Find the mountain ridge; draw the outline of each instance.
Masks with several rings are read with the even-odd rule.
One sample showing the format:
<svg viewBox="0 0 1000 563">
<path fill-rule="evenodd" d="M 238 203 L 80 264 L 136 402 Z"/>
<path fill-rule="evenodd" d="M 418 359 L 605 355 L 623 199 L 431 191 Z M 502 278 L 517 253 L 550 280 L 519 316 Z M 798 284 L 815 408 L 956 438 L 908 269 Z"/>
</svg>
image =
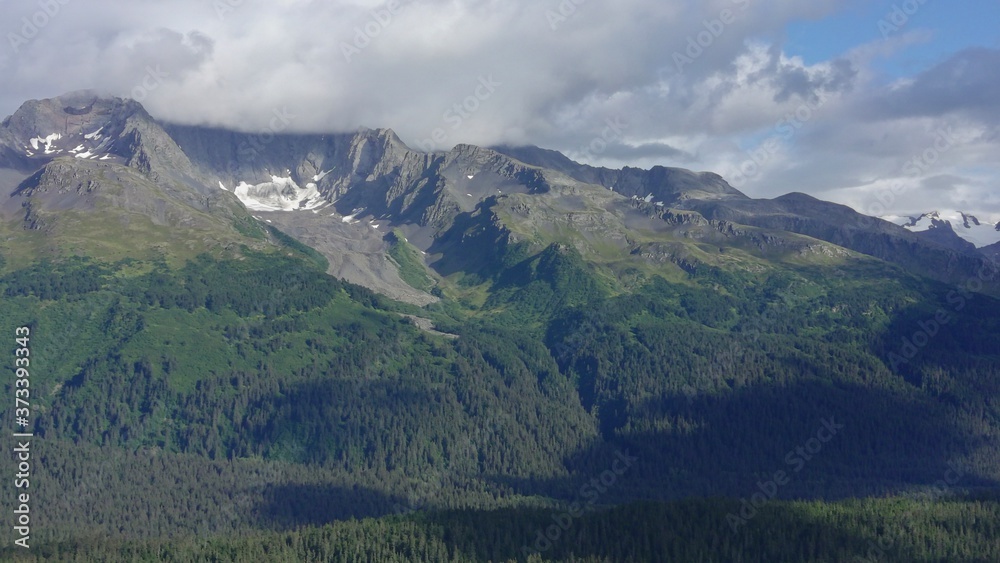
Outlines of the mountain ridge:
<svg viewBox="0 0 1000 563">
<path fill-rule="evenodd" d="M 970 244 L 974 247 L 982 249 L 1000 243 L 1000 217 L 992 217 L 988 219 L 980 220 L 981 213 L 970 213 L 958 210 L 946 210 L 912 214 L 887 216 L 882 217 L 913 232 L 922 233 L 926 236 L 945 240 L 957 238 Z M 939 230 L 944 234 L 934 233 Z M 949 232 L 955 236 L 948 236 Z"/>
<path fill-rule="evenodd" d="M 360 129 L 354 132 L 323 134 L 276 133 L 265 135 L 208 127 L 157 122 L 137 101 L 75 93 L 59 98 L 27 102 L 0 127 L 0 180 L 14 197 L 49 197 L 23 183 L 51 165 L 66 181 L 104 173 L 79 162 L 101 162 L 109 172 L 120 166 L 134 171 L 156 189 L 133 191 L 126 200 L 108 200 L 131 213 L 152 213 L 163 221 L 168 215 L 155 210 L 166 202 L 179 206 L 167 222 L 180 227 L 204 213 L 218 218 L 220 232 L 240 228 L 222 238 L 237 243 L 243 230 L 258 238 L 266 226 L 276 227 L 318 250 L 330 262 L 329 274 L 369 286 L 394 298 L 424 305 L 437 298 L 404 282 L 388 253 L 393 244 L 385 237 L 397 228 L 425 258 L 426 275 L 436 279 L 460 267 L 460 261 L 478 259 L 461 250 L 472 234 L 459 227 L 477 225 L 477 216 L 491 217 L 475 229 L 493 231 L 484 239 L 533 244 L 537 252 L 556 239 L 576 245 L 587 255 L 644 255 L 637 249 L 680 235 L 669 255 L 680 261 L 705 252 L 694 247 L 712 238 L 724 246 L 747 236 L 745 251 L 760 254 L 771 242 L 802 235 L 896 264 L 912 272 L 954 284 L 970 277 L 991 257 L 961 244 L 912 232 L 890 222 L 863 216 L 846 207 L 793 193 L 770 200 L 751 199 L 716 174 L 669 167 L 607 169 L 577 163 L 558 152 L 534 147 L 456 145 L 451 150 L 426 153 L 407 147 L 391 129 Z M 8 200 L 3 204 L 8 220 L 26 208 L 57 211 L 59 206 Z M 690 222 L 677 231 L 678 211 L 702 215 L 706 223 Z M 498 225 L 519 215 L 517 228 Z M 762 238 L 741 226 L 768 231 Z M 145 192 L 156 201 L 139 202 Z M 28 223 L 41 225 L 36 213 Z M 19 174 L 25 176 L 15 185 L 9 185 Z"/>
<path fill-rule="evenodd" d="M 685 499 L 679 507 L 704 533 L 705 549 L 749 538 L 759 523 L 789 529 L 770 512 L 746 528 L 743 539 L 722 535 L 747 498 L 808 499 L 813 515 L 828 510 L 827 500 L 864 497 L 896 497 L 930 489 L 955 466 L 963 469 L 956 491 L 996 491 L 1000 478 L 996 336 L 1000 330 L 1000 301 L 989 296 L 993 285 L 964 283 L 987 258 L 798 192 L 767 200 L 746 198 L 712 174 L 669 169 L 604 171 L 565 162 L 544 168 L 489 148 L 464 145 L 431 154 L 409 149 L 388 129 L 366 129 L 340 135 L 256 135 L 158 123 L 126 101 L 79 99 L 43 103 L 38 127 L 0 131 L 33 167 L 0 169 L 0 180 L 11 185 L 0 224 L 0 319 L 31 330 L 31 395 L 40 464 L 33 466 L 34 541 L 56 550 L 60 542 L 149 538 L 168 550 L 180 538 L 220 546 L 219 537 L 290 530 L 411 511 L 422 513 L 395 519 L 404 526 L 449 509 L 478 509 L 515 522 L 507 551 L 475 551 L 515 557 L 537 526 L 514 516 L 529 506 L 549 525 L 620 458 L 631 466 L 594 504 L 626 530 L 643 508 L 617 504 Z M 54 132 L 52 115 L 90 120 Z M 898 514 L 899 501 L 879 500 L 886 514 Z M 386 521 L 363 520 L 383 538 Z M 259 560 L 263 549 L 231 556 Z M 777 485 L 779 466 L 790 480 Z"/>
</svg>

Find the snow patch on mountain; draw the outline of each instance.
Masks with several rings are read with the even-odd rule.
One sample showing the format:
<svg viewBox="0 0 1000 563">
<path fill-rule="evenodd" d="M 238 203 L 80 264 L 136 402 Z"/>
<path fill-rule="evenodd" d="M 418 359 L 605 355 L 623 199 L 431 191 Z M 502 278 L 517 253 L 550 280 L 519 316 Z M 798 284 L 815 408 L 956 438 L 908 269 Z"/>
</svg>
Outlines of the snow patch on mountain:
<svg viewBox="0 0 1000 563">
<path fill-rule="evenodd" d="M 56 156 L 62 154 L 72 155 L 81 159 L 93 159 L 108 160 L 112 158 L 104 152 L 113 139 L 102 135 L 103 128 L 85 135 L 73 134 L 66 135 L 55 133 L 43 136 L 38 136 L 28 140 L 28 144 L 24 145 L 25 153 L 28 157 Z M 56 144 L 57 140 L 63 142 L 65 147 L 76 145 L 72 148 L 68 149 L 59 148 Z"/>
<path fill-rule="evenodd" d="M 883 219 L 904 227 L 912 232 L 921 232 L 936 228 L 942 228 L 948 223 L 958 236 L 980 248 L 1000 242 L 1000 216 L 981 214 L 975 215 L 959 211 L 936 211 L 917 215 L 886 215 Z"/>
<path fill-rule="evenodd" d="M 253 185 L 241 181 L 234 191 L 235 195 L 241 200 L 248 209 L 259 211 L 285 211 L 308 210 L 316 209 L 326 203 L 315 184 L 307 184 L 304 188 L 297 185 L 291 177 L 272 176 L 271 181 Z"/>
<path fill-rule="evenodd" d="M 44 150 L 45 154 L 52 154 L 57 151 L 53 146 L 54 142 L 61 139 L 62 135 L 58 133 L 54 133 L 43 137 L 36 137 L 29 140 L 30 145 L 34 151 L 38 151 L 40 144 L 44 146 Z"/>
</svg>

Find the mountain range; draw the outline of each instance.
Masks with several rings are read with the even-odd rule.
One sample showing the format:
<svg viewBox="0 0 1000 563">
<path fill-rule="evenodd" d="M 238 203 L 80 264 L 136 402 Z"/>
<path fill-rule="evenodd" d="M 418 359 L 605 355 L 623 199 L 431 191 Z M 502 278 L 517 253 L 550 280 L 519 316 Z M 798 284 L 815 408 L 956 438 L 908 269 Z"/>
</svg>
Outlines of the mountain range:
<svg viewBox="0 0 1000 563">
<path fill-rule="evenodd" d="M 336 553 L 369 560 L 577 561 L 660 560 L 708 561 L 849 560 L 896 534 L 920 539 L 885 560 L 979 560 L 996 556 L 997 491 L 1000 484 L 999 277 L 988 221 L 945 212 L 889 221 L 796 192 L 772 199 L 751 199 L 716 174 L 666 167 L 609 169 L 577 163 L 557 152 L 530 146 L 457 146 L 445 152 L 414 151 L 388 129 L 296 134 L 278 111 L 272 129 L 255 133 L 159 121 L 135 101 L 80 92 L 27 103 L 0 124 L 0 323 L 8 334 L 30 332 L 30 412 L 22 427 L 31 433 L 31 539 L 43 549 L 26 556 L 14 547 L 0 547 L 3 560 L 328 560 Z M 13 479 L 0 480 L 0 509 L 20 509 Z M 10 364 L 5 382 L 11 397 L 22 372 Z M 15 421 L 14 401 L 0 405 L 0 417 Z"/>
<path fill-rule="evenodd" d="M 19 219 L 34 248 L 43 253 L 98 244 L 112 253 L 118 232 L 136 233 L 131 244 L 185 256 L 221 241 L 222 247 L 248 241 L 271 225 L 321 252 L 330 262 L 330 274 L 419 305 L 434 301 L 434 296 L 404 281 L 390 254 L 393 230 L 418 251 L 430 277 L 447 276 L 462 261 L 481 256 L 492 246 L 526 240 L 541 245 L 562 235 L 584 255 L 611 257 L 657 254 L 657 259 L 678 263 L 710 246 L 743 245 L 765 255 L 816 252 L 833 255 L 850 250 L 893 263 L 919 274 L 955 284 L 974 275 L 996 248 L 987 228 L 961 227 L 958 238 L 939 228 L 923 229 L 919 220 L 904 226 L 858 214 L 851 209 L 796 193 L 769 200 L 748 198 L 717 175 L 664 167 L 611 170 L 576 163 L 556 152 L 533 147 L 479 147 L 461 144 L 446 152 L 426 153 L 410 149 L 388 128 L 337 134 L 251 134 L 219 129 L 157 122 L 135 101 L 100 98 L 86 92 L 27 103 L 0 125 L 0 188 L 7 194 L 0 208 L 6 220 Z M 661 241 L 645 240 L 639 233 L 660 233 L 684 251 L 667 250 Z M 961 235 L 966 233 L 982 245 L 964 244 Z"/>
<path fill-rule="evenodd" d="M 883 218 L 902 226 L 906 229 L 940 241 L 957 248 L 967 250 L 973 247 L 979 249 L 982 253 L 995 257 L 1000 250 L 1000 219 L 993 217 L 981 220 L 977 215 L 960 211 L 947 210 L 900 216 L 887 216 Z"/>
</svg>

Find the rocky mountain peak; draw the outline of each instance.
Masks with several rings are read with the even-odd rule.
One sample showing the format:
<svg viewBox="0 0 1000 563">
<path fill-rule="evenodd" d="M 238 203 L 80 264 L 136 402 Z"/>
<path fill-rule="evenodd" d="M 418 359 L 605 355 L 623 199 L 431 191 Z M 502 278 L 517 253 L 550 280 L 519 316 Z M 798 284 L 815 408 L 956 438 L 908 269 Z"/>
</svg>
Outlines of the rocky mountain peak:
<svg viewBox="0 0 1000 563">
<path fill-rule="evenodd" d="M 133 100 L 110 97 L 101 97 L 90 91 L 83 91 L 49 99 L 27 101 L 0 125 L 0 168 L 8 168 L 24 171 L 32 171 L 58 158 L 73 158 L 87 160 L 115 160 L 134 165 L 147 165 L 152 154 L 162 152 L 166 144 L 153 119 L 139 103 Z M 159 137 L 160 141 L 142 155 L 140 139 L 152 140 Z"/>
<path fill-rule="evenodd" d="M 943 209 L 924 213 L 885 216 L 884 219 L 899 225 L 912 232 L 941 241 L 958 240 L 960 245 L 965 246 L 971 245 L 975 248 L 983 248 L 1000 243 L 1000 217 L 990 217 L 986 214 L 954 210 Z"/>
<path fill-rule="evenodd" d="M 569 243 L 583 254 L 604 253 L 607 260 L 639 251 L 657 259 L 686 255 L 690 239 L 746 245 L 768 256 L 806 244 L 788 233 L 804 235 L 892 262 L 933 277 L 951 279 L 972 272 L 984 255 L 951 233 L 952 241 L 927 236 L 797 192 L 771 200 L 750 199 L 717 174 L 669 167 L 611 169 L 577 163 L 555 151 L 531 147 L 457 145 L 448 151 L 428 153 L 408 148 L 391 129 L 362 129 L 342 133 L 312 134 L 272 131 L 257 133 L 158 122 L 135 101 L 101 97 L 85 92 L 28 103 L 0 125 L 0 186 L 9 194 L 20 188 L 19 202 L 6 202 L 7 215 L 35 225 L 58 225 L 58 214 L 70 208 L 123 210 L 120 221 L 133 221 L 138 214 L 150 215 L 157 226 L 174 227 L 198 223 L 204 232 L 260 234 L 272 226 L 319 250 L 329 261 L 332 274 L 414 302 L 426 302 L 431 296 L 405 283 L 387 256 L 394 243 L 384 237 L 397 230 L 424 259 L 428 271 L 458 271 L 466 261 L 487 257 L 495 246 L 517 241 Z M 971 214 L 961 214 L 947 228 L 935 229 L 935 234 L 991 227 Z M 668 238 L 641 250 L 642 232 Z M 31 217 L 25 218 L 23 204 L 31 205 Z M 941 213 L 927 221 L 945 220 Z"/>
</svg>

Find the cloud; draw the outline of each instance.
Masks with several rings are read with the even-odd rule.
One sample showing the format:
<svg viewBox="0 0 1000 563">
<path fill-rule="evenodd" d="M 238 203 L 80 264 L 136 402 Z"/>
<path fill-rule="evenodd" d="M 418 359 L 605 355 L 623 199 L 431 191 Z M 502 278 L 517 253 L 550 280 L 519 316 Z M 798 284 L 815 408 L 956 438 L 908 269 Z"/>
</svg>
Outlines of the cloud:
<svg viewBox="0 0 1000 563">
<path fill-rule="evenodd" d="M 985 48 L 970 48 L 957 53 L 915 77 L 896 83 L 882 91 L 871 101 L 870 114 L 880 117 L 891 117 L 924 116 L 937 117 L 955 113 L 995 120 L 1000 113 L 1000 63 L 1000 50 Z"/>
<path fill-rule="evenodd" d="M 857 71 L 849 60 L 843 59 L 838 59 L 833 61 L 828 65 L 811 73 L 802 65 L 783 64 L 777 71 L 775 78 L 779 91 L 775 98 L 778 103 L 787 102 L 793 95 L 802 98 L 816 99 L 823 94 L 839 93 L 848 91 L 852 88 Z"/>
<path fill-rule="evenodd" d="M 351 131 L 361 127 L 392 127 L 407 143 L 447 148 L 455 144 L 537 144 L 609 166 L 676 165 L 734 176 L 762 146 L 770 149 L 741 189 L 763 197 L 798 190 L 864 207 L 885 182 L 905 181 L 922 200 L 904 203 L 918 206 L 948 189 L 990 203 L 984 191 L 996 177 L 999 51 L 985 48 L 963 50 L 910 78 L 886 80 L 877 64 L 929 39 L 925 31 L 913 29 L 882 40 L 873 21 L 871 41 L 825 60 L 807 60 L 786 50 L 784 33 L 791 21 L 819 21 L 848 9 L 839 0 L 713 0 L 704 2 L 524 0 L 281 0 L 270 3 L 239 0 L 136 0 L 126 3 L 108 0 L 71 0 L 18 52 L 0 47 L 0 72 L 7 82 L 0 94 L 0 112 L 11 113 L 23 100 L 87 88 L 130 97 L 154 68 L 166 76 L 142 101 L 152 114 L 164 120 L 255 130 L 265 127 L 275 108 L 297 116 L 289 130 L 316 132 Z M 917 178 L 902 173 L 906 160 L 920 154 L 943 126 L 956 127 L 966 140 Z M 19 23 L 39 9 L 34 3 L 0 3 L 0 33 L 18 33 Z M 609 119 L 628 126 L 600 152 L 583 150 L 604 131 Z M 964 180 L 938 190 L 917 190 L 924 176 L 949 175 Z M 679 67 L 677 54 L 691 59 Z"/>
<path fill-rule="evenodd" d="M 684 160 L 691 161 L 694 157 L 684 151 L 671 146 L 665 143 L 656 142 L 638 144 L 636 146 L 619 143 L 609 144 L 607 149 L 602 152 L 608 159 L 617 159 L 623 161 L 632 161 L 649 158 L 660 159 Z"/>
<path fill-rule="evenodd" d="M 689 6 L 646 0 L 625 0 L 615 3 L 555 1 L 421 0 L 250 3 L 242 0 L 179 0 L 168 4 L 142 0 L 126 5 L 108 0 L 86 2 L 70 2 L 43 35 L 8 64 L 24 85 L 20 90 L 55 94 L 84 87 L 115 90 L 125 95 L 146 66 L 160 64 L 172 74 L 172 80 L 144 103 L 154 113 L 174 120 L 246 127 L 260 127 L 275 105 L 287 105 L 304 119 L 293 126 L 301 130 L 352 130 L 360 126 L 394 126 L 404 138 L 416 139 L 441 126 L 446 111 L 469 96 L 481 76 L 492 74 L 504 86 L 447 140 L 482 143 L 558 140 L 566 119 L 595 117 L 597 128 L 605 115 L 571 115 L 597 98 L 615 103 L 616 96 L 657 87 L 657 74 L 672 63 L 666 53 L 683 48 L 683 38 L 701 33 L 704 19 L 716 17 L 725 8 L 741 15 L 688 70 L 693 78 L 712 71 L 715 62 L 730 62 L 750 34 L 776 31 L 788 18 L 819 15 L 832 6 L 803 8 L 790 1 L 771 2 L 767 10 L 744 0 L 722 0 Z M 5 4 L 0 12 L 21 10 L 1 21 L 12 21 L 25 10 Z"/>
</svg>

